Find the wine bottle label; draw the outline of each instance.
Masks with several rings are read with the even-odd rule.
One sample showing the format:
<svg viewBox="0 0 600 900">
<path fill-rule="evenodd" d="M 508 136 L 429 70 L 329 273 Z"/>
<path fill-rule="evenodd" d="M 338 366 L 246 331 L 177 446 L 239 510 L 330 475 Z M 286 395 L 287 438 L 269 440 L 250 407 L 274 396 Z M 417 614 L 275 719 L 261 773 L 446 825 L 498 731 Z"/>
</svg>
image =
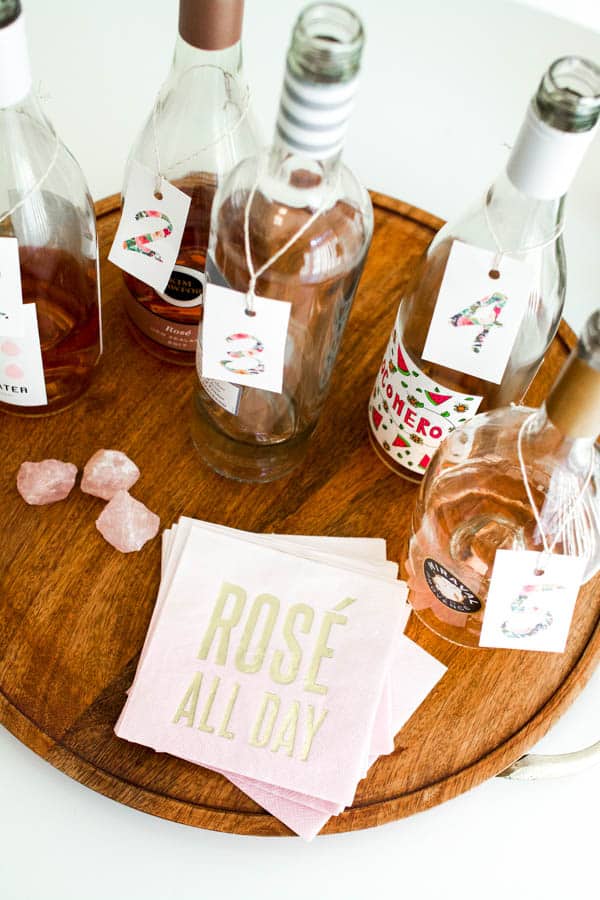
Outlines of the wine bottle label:
<svg viewBox="0 0 600 900">
<path fill-rule="evenodd" d="M 579 588 L 582 582 L 586 565 L 586 558 L 555 554 L 543 555 L 536 551 L 520 551 L 496 550 L 480 638 L 480 646 L 562 653 L 565 647 Z"/>
<path fill-rule="evenodd" d="M 389 341 L 384 359 L 369 402 L 369 416 L 372 432 L 378 443 L 393 461 L 413 471 L 423 473 L 442 440 L 460 424 L 467 421 L 474 416 L 483 398 L 475 395 L 468 395 L 453 391 L 431 379 L 415 365 L 400 340 L 398 321 Z"/>
<path fill-rule="evenodd" d="M 278 393 L 282 393 L 285 351 L 291 306 L 289 302 L 254 296 L 253 303 L 254 315 L 247 315 L 248 299 L 245 293 L 208 282 L 205 295 L 201 349 L 201 377 L 223 381 Z"/>
<path fill-rule="evenodd" d="M 453 611 L 471 614 L 481 609 L 481 602 L 475 594 L 452 573 L 437 561 L 426 557 L 424 564 L 424 574 L 427 584 L 434 595 L 440 602 Z"/>
<path fill-rule="evenodd" d="M 242 387 L 230 383 L 213 379 L 202 378 L 198 372 L 200 380 L 202 386 L 210 398 L 218 405 L 234 416 L 238 414 L 239 408 L 239 404 L 242 391 Z"/>
<path fill-rule="evenodd" d="M 527 308 L 534 281 L 533 271 L 528 264 L 503 255 L 499 261 L 496 253 L 458 241 L 453 241 L 422 354 L 423 359 L 497 384 L 501 382 L 514 344 Z"/>
<path fill-rule="evenodd" d="M 5 403 L 22 407 L 47 405 L 47 398 L 35 302 L 22 305 L 23 333 L 21 337 L 9 336 L 0 336 L 0 400 Z"/>
<path fill-rule="evenodd" d="M 124 297 L 125 306 L 129 316 L 142 333 L 157 343 L 168 348 L 179 351 L 192 352 L 196 349 L 198 330 L 198 325 L 178 323 L 165 318 L 145 308 L 138 300 L 126 293 Z"/>
<path fill-rule="evenodd" d="M 181 265 L 175 265 L 164 292 L 157 292 L 161 298 L 170 305 L 180 308 L 190 308 L 202 306 L 206 277 L 204 272 Z"/>
<path fill-rule="evenodd" d="M 108 259 L 123 270 L 136 277 L 157 291 L 164 293 L 170 280 L 178 255 L 191 202 L 191 198 L 164 179 L 160 179 L 160 191 L 156 190 L 158 185 L 156 175 L 134 160 L 131 166 L 129 178 L 125 192 L 122 214 Z"/>
<path fill-rule="evenodd" d="M 4 336 L 22 337 L 24 333 L 24 322 L 22 312 L 23 307 L 18 245 L 17 239 L 12 237 L 0 237 L 0 334 Z"/>
</svg>

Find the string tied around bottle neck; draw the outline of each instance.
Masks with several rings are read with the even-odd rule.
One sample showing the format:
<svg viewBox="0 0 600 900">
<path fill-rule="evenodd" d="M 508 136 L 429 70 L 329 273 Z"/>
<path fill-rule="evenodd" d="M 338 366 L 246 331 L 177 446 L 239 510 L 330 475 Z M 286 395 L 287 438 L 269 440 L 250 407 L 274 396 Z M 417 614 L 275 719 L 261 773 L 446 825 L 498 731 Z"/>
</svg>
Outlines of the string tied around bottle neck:
<svg viewBox="0 0 600 900">
<path fill-rule="evenodd" d="M 12 216 L 43 186 L 50 174 L 57 160 L 60 147 L 60 140 L 52 125 L 48 123 L 49 127 L 52 132 L 54 139 L 54 147 L 52 155 L 47 167 L 42 174 L 17 202 L 5 212 L 0 215 L 0 224 Z"/>
<path fill-rule="evenodd" d="M 261 177 L 264 173 L 264 167 L 254 183 L 245 206 L 244 215 L 244 243 L 246 262 L 249 275 L 248 289 L 246 293 L 245 310 L 246 315 L 254 317 L 256 313 L 254 305 L 257 280 L 264 274 L 266 270 L 285 254 L 312 226 L 323 212 L 331 204 L 337 189 L 337 178 L 334 185 L 324 194 L 321 202 L 310 216 L 273 255 L 256 270 L 254 266 L 250 244 L 250 212 Z"/>
<path fill-rule="evenodd" d="M 231 104 L 239 110 L 239 116 L 234 122 L 207 143 L 195 150 L 189 155 L 178 160 L 168 167 L 175 170 L 178 166 L 191 161 L 212 147 L 224 140 L 234 135 L 246 118 L 250 107 L 250 88 L 246 86 L 241 108 L 233 98 L 233 86 L 236 80 L 234 75 L 220 66 L 212 64 L 200 64 L 191 67 L 182 72 L 177 83 L 185 76 L 194 70 L 211 69 L 222 73 L 225 83 L 226 100 L 223 105 L 223 111 Z M 162 167 L 158 136 L 158 121 L 163 102 L 162 94 L 159 90 L 152 109 L 152 133 L 155 162 L 155 195 L 156 199 L 162 199 L 162 183 L 163 179 L 167 180 Z"/>
<path fill-rule="evenodd" d="M 489 189 L 484 196 L 483 206 L 486 225 L 494 243 L 496 248 L 496 253 L 489 274 L 491 278 L 496 279 L 500 277 L 500 267 L 504 256 L 508 254 L 515 255 L 520 255 L 544 248 L 553 244 L 560 238 L 564 230 L 564 224 L 563 220 L 548 238 L 534 244 L 512 249 L 503 247 L 491 220 L 489 207 L 491 198 L 491 189 Z"/>
<path fill-rule="evenodd" d="M 541 520 L 541 516 L 534 499 L 529 480 L 523 454 L 523 435 L 537 414 L 535 410 L 524 420 L 519 429 L 517 440 L 517 452 L 520 469 L 528 501 L 530 505 L 542 543 L 543 549 L 539 555 L 534 575 L 542 575 L 544 571 L 544 560 L 551 556 L 557 544 L 561 542 L 568 526 L 572 521 L 581 503 L 590 484 L 594 469 L 594 445 L 590 449 L 590 463 L 586 476 L 579 492 L 562 518 L 562 522 L 551 544 L 550 545 Z"/>
</svg>

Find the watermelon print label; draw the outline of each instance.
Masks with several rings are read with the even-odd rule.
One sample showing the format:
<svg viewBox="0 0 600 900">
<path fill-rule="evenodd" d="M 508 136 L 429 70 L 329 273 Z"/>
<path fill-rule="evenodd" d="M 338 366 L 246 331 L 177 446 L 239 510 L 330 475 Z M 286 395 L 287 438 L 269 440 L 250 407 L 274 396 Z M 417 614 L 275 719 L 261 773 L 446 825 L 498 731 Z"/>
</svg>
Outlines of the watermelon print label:
<svg viewBox="0 0 600 900">
<path fill-rule="evenodd" d="M 423 352 L 423 359 L 497 384 L 501 382 L 524 316 L 527 309 L 534 280 L 530 265 L 508 256 L 502 256 L 499 261 L 495 253 L 455 240 L 449 255 Z"/>
<path fill-rule="evenodd" d="M 394 462 L 421 474 L 427 469 L 433 455 L 444 438 L 459 425 L 467 421 L 475 415 L 482 400 L 481 396 L 467 395 L 450 390 L 432 380 L 415 365 L 402 344 L 396 327 L 393 332 L 369 402 L 369 417 L 371 430 L 378 443 Z"/>
</svg>

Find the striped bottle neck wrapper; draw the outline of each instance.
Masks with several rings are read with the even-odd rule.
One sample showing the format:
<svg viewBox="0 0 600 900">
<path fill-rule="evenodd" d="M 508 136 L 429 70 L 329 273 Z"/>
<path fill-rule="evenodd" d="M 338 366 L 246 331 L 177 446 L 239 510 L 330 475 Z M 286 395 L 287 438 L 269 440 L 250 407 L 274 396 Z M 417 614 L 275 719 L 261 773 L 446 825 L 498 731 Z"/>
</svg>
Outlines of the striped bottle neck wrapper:
<svg viewBox="0 0 600 900">
<path fill-rule="evenodd" d="M 319 159 L 325 159 L 337 154 L 342 149 L 348 122 L 352 110 L 357 87 L 357 78 L 342 83 L 328 84 L 300 81 L 288 68 L 285 77 L 276 128 L 280 138 L 293 152 Z"/>
</svg>

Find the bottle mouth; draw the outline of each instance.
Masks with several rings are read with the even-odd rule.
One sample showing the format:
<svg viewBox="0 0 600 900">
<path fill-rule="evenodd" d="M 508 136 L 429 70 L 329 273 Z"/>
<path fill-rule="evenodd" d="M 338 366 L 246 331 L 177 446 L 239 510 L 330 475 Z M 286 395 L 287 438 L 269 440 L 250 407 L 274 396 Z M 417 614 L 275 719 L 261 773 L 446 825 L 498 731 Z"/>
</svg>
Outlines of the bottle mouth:
<svg viewBox="0 0 600 900">
<path fill-rule="evenodd" d="M 600 67 L 590 61 L 580 57 L 570 56 L 557 59 L 550 67 L 542 79 L 536 98 L 536 102 L 543 119 L 547 124 L 564 131 L 587 131 L 594 127 L 600 115 Z"/>
<path fill-rule="evenodd" d="M 355 77 L 359 69 L 364 40 L 364 30 L 361 21 L 355 13 L 347 7 L 336 3 L 314 3 L 305 8 L 298 18 L 292 34 L 292 40 L 288 59 L 295 74 L 302 79 L 308 77 L 312 81 L 332 81 L 341 82 L 350 80 Z"/>
<path fill-rule="evenodd" d="M 0 0 L 0 29 L 8 26 L 18 19 L 22 10 L 20 0 Z"/>
</svg>

